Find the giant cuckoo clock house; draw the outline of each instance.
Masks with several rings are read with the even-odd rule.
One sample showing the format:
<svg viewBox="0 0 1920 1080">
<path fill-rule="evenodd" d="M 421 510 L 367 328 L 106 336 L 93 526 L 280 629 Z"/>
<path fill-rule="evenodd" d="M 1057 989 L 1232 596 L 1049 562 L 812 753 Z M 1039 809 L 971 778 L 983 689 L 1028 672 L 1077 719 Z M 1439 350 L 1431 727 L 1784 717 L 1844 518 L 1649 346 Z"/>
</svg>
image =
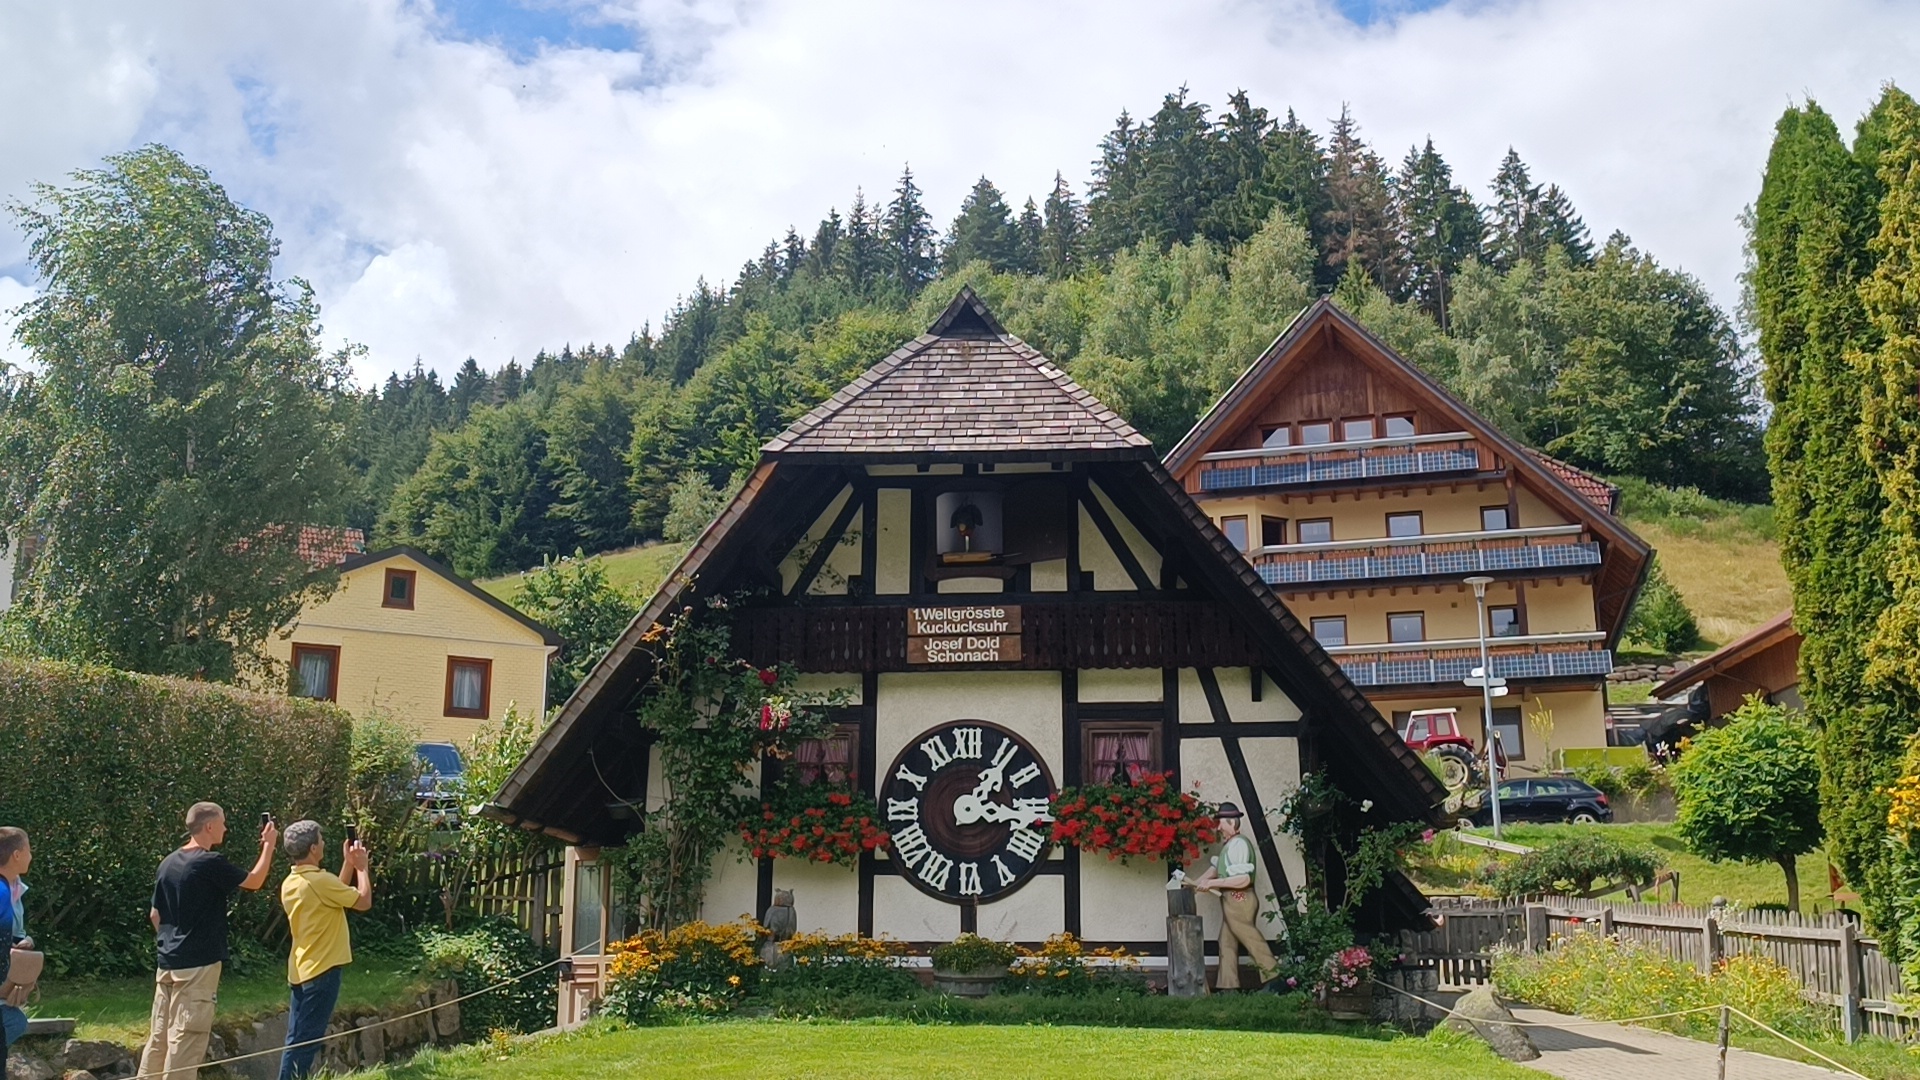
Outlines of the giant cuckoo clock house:
<svg viewBox="0 0 1920 1080">
<path fill-rule="evenodd" d="M 606 852 L 628 842 L 666 797 L 661 744 L 643 721 L 658 683 L 662 626 L 676 615 L 731 597 L 728 663 L 798 674 L 795 692 L 823 701 L 829 727 L 743 772 L 740 786 L 843 782 L 871 799 L 889 841 L 840 864 L 762 856 L 735 839 L 713 859 L 696 914 L 712 922 L 759 914 L 790 890 L 800 930 L 892 936 L 923 949 L 967 931 L 1032 944 L 1065 930 L 1091 942 L 1165 954 L 1168 864 L 1160 859 L 1119 861 L 1051 841 L 1050 800 L 1061 788 L 1165 773 L 1177 788 L 1248 807 L 1262 891 L 1284 900 L 1308 877 L 1301 851 L 1270 811 L 1318 769 L 1380 822 L 1430 820 L 1444 796 L 1431 774 L 1161 465 L 1147 440 L 1040 354 L 1005 331 L 969 289 L 933 324 L 767 444 L 748 482 L 560 712 L 485 813 L 569 843 L 562 947 L 573 960 L 562 1019 L 576 1017 L 595 991 L 605 944 L 637 929 L 638 906 L 613 885 Z M 1360 924 L 1381 929 L 1423 922 L 1424 900 L 1396 876 L 1361 904 Z M 1218 907 L 1202 900 L 1211 939 Z"/>
</svg>

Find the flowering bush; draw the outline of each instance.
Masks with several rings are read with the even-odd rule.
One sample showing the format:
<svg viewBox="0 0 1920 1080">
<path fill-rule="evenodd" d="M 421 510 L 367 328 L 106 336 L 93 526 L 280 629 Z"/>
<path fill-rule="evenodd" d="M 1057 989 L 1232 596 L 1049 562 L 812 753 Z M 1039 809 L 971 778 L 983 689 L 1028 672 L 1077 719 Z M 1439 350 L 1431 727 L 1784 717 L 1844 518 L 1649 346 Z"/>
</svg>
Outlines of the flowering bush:
<svg viewBox="0 0 1920 1080">
<path fill-rule="evenodd" d="M 783 857 L 855 867 L 862 852 L 874 852 L 885 845 L 889 834 L 878 824 L 878 814 L 872 797 L 846 784 L 786 784 L 774 786 L 760 799 L 745 799 L 738 830 L 752 857 Z"/>
<path fill-rule="evenodd" d="M 919 987 L 916 979 L 899 963 L 906 950 L 905 944 L 889 937 L 871 938 L 853 934 L 832 936 L 821 933 L 801 933 L 779 944 L 781 952 L 793 962 L 785 970 L 763 974 L 761 982 L 764 989 L 814 991 L 843 995 L 866 995 L 885 998 L 909 996 Z"/>
<path fill-rule="evenodd" d="M 1071 932 L 1052 935 L 1037 951 L 1022 948 L 1005 984 L 1008 990 L 1053 996 L 1086 996 L 1098 993 L 1146 994 L 1147 989 L 1139 960 L 1121 948 L 1097 948 L 1089 950 Z"/>
<path fill-rule="evenodd" d="M 736 922 L 716 925 L 697 920 L 666 931 L 647 930 L 632 938 L 612 943 L 606 1011 L 637 1022 L 658 1011 L 716 1013 L 729 1009 L 752 990 L 761 966 L 755 943 L 766 930 L 745 918 Z"/>
<path fill-rule="evenodd" d="M 1329 911 L 1317 895 L 1303 888 L 1292 900 L 1279 904 L 1274 914 L 1284 922 L 1286 932 L 1276 953 L 1277 970 L 1270 983 L 1275 990 L 1320 996 L 1336 958 L 1354 948 L 1354 935 L 1350 918 L 1343 912 Z"/>
<path fill-rule="evenodd" d="M 969 973 L 1010 966 L 1019 956 L 1019 950 L 1012 944 L 982 937 L 974 933 L 963 933 L 953 941 L 933 948 L 930 958 L 933 966 L 937 971 Z"/>
<path fill-rule="evenodd" d="M 1109 859 L 1127 860 L 1133 857 L 1190 862 L 1200 857 L 1203 847 L 1219 840 L 1211 806 L 1172 785 L 1171 773 L 1148 773 L 1131 784 L 1099 784 L 1061 790 L 1052 801 L 1053 822 L 1052 841 L 1106 854 Z"/>
<path fill-rule="evenodd" d="M 1339 950 L 1328 958 L 1323 968 L 1322 989 L 1336 993 L 1355 990 L 1367 983 L 1370 977 L 1373 959 L 1368 949 L 1363 946 L 1355 945 Z"/>
</svg>

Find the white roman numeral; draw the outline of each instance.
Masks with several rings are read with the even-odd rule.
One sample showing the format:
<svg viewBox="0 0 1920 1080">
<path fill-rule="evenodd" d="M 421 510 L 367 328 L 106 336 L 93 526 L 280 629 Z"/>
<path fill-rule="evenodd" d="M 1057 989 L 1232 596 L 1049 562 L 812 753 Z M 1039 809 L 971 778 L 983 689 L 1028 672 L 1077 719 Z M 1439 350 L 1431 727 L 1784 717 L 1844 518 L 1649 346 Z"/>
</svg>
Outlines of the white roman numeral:
<svg viewBox="0 0 1920 1080">
<path fill-rule="evenodd" d="M 928 778 L 912 772 L 906 765 L 902 764 L 895 775 L 897 779 L 911 783 L 917 792 L 923 790 Z"/>
<path fill-rule="evenodd" d="M 1011 853 L 1031 863 L 1044 845 L 1045 837 L 1040 833 L 1024 827 L 1014 829 L 1009 839 L 1007 849 Z"/>
<path fill-rule="evenodd" d="M 983 731 L 978 727 L 954 729 L 955 744 L 954 757 L 976 759 L 982 757 Z"/>
<path fill-rule="evenodd" d="M 921 743 L 919 748 L 928 755 L 930 763 L 930 771 L 937 771 L 943 768 L 953 760 L 953 755 L 948 752 L 943 737 L 936 735 Z"/>
<path fill-rule="evenodd" d="M 1025 785 L 1041 775 L 1041 771 L 1038 763 L 1030 762 L 1027 766 L 1015 773 L 1010 779 L 1011 785 L 1017 788 Z"/>
<path fill-rule="evenodd" d="M 945 890 L 954 864 L 952 859 L 937 851 L 929 849 L 924 863 L 919 867 L 918 876 L 924 881 L 936 889 Z"/>
<path fill-rule="evenodd" d="M 1011 885 L 1015 881 L 1016 876 L 1003 861 L 999 855 L 995 855 L 990 859 L 997 873 L 999 886 Z"/>
<path fill-rule="evenodd" d="M 893 858 L 910 869 L 918 865 L 922 859 L 934 853 L 929 841 L 919 824 L 915 823 L 892 832 L 889 841 L 893 851 Z"/>
<path fill-rule="evenodd" d="M 888 798 L 887 803 L 887 813 L 889 821 L 902 821 L 913 822 L 918 821 L 919 811 L 919 804 L 917 799 L 899 800 Z"/>
<path fill-rule="evenodd" d="M 1049 799 L 1044 797 L 1015 798 L 1013 808 L 1022 815 L 1022 820 L 1026 822 L 1053 821 L 1050 811 Z"/>
<path fill-rule="evenodd" d="M 976 862 L 964 862 L 959 864 L 960 877 L 959 888 L 961 895 L 981 895 L 983 891 L 979 867 Z"/>
<path fill-rule="evenodd" d="M 995 769 L 1002 769 L 1009 763 L 1018 750 L 1018 746 L 1010 739 L 1003 737 L 992 758 L 991 766 Z"/>
</svg>

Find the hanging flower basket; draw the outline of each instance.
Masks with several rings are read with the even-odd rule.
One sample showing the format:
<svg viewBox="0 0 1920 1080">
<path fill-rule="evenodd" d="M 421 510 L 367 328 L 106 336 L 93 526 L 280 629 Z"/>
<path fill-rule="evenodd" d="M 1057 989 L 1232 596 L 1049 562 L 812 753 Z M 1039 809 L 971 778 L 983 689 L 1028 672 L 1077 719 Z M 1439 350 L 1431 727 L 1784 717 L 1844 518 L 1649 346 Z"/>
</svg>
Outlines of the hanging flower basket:
<svg viewBox="0 0 1920 1080">
<path fill-rule="evenodd" d="M 1126 861 L 1133 858 L 1190 862 L 1198 858 L 1204 847 L 1219 840 L 1212 807 L 1173 785 L 1170 773 L 1149 773 L 1130 784 L 1102 784 L 1063 789 L 1052 799 L 1052 841 Z"/>
<path fill-rule="evenodd" d="M 791 858 L 856 867 L 862 854 L 882 850 L 889 834 L 881 827 L 873 798 L 847 784 L 782 784 L 767 792 L 763 799 L 746 799 L 738 831 L 752 857 Z"/>
</svg>

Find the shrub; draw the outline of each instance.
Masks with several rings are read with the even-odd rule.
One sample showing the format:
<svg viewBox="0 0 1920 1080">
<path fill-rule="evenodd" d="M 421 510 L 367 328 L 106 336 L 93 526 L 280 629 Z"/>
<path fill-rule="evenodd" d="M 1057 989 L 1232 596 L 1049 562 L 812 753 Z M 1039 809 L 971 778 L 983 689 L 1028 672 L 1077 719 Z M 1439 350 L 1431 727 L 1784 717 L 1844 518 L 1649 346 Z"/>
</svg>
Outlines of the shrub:
<svg viewBox="0 0 1920 1080">
<path fill-rule="evenodd" d="M 95 667 L 0 659 L 0 759 L 7 762 L 8 781 L 0 786 L 0 821 L 28 829 L 37 853 L 28 920 L 48 956 L 49 974 L 62 977 L 143 973 L 153 968 L 153 937 L 146 915 L 156 865 L 183 840 L 185 811 L 195 800 L 215 800 L 229 811 L 231 855 L 236 863 L 251 864 L 259 813 L 271 810 L 285 823 L 303 816 L 330 823 L 340 820 L 349 768 L 350 718 L 330 704 Z M 235 938 L 270 939 L 282 919 L 271 887 L 236 899 L 231 924 Z"/>
<path fill-rule="evenodd" d="M 1317 995 L 1326 979 L 1330 962 L 1344 950 L 1351 948 L 1355 941 L 1351 920 L 1345 912 L 1328 910 L 1314 895 L 1303 890 L 1295 902 L 1280 904 L 1277 915 L 1284 922 L 1287 932 L 1276 955 L 1277 971 L 1270 984 L 1275 990 Z"/>
<path fill-rule="evenodd" d="M 906 945 L 891 938 L 868 938 L 855 934 L 832 936 L 816 933 L 801 933 L 779 944 L 781 952 L 793 962 L 784 970 L 763 972 L 760 978 L 760 990 L 778 999 L 813 993 L 888 998 L 912 995 L 920 987 L 915 977 L 898 964 Z"/>
<path fill-rule="evenodd" d="M 1698 626 L 1694 616 L 1677 590 L 1668 582 L 1656 560 L 1630 615 L 1626 631 L 1626 638 L 1666 655 L 1677 654 L 1693 647 L 1699 639 Z"/>
<path fill-rule="evenodd" d="M 1597 829 L 1585 829 L 1565 835 L 1494 870 L 1488 884 L 1498 895 L 1517 896 L 1551 893 L 1589 893 L 1601 879 L 1612 885 L 1649 884 L 1662 866 L 1660 856 L 1651 848 L 1626 844 Z"/>
<path fill-rule="evenodd" d="M 695 920 L 667 931 L 649 930 L 611 946 L 613 957 L 608 970 L 610 986 L 605 1005 L 608 1012 L 634 1022 L 649 1020 L 659 1013 L 721 1013 L 732 1007 L 753 991 L 762 966 L 754 942 L 766 930 L 747 920 L 716 925 Z"/>
<path fill-rule="evenodd" d="M 1605 794 L 1611 799 L 1617 800 L 1624 794 L 1625 788 L 1624 779 L 1619 770 L 1604 764 L 1592 763 L 1579 766 L 1572 770 L 1574 776 Z"/>
<path fill-rule="evenodd" d="M 931 963 L 936 970 L 960 973 L 969 973 L 1010 966 L 1019 956 L 1017 948 L 1009 943 L 992 940 L 973 933 L 964 933 L 953 941 L 936 947 L 931 952 Z"/>
<path fill-rule="evenodd" d="M 1820 771 L 1813 729 L 1781 708 L 1750 697 L 1723 727 L 1710 730 L 1698 736 L 1673 769 L 1677 811 L 1677 831 L 1690 850 L 1712 861 L 1775 862 L 1785 877 L 1789 907 L 1799 908 L 1796 857 L 1817 848 L 1824 836 L 1820 819 Z"/>
<path fill-rule="evenodd" d="M 1055 996 L 1138 995 L 1148 992 L 1139 961 L 1122 948 L 1097 948 L 1089 951 L 1071 932 L 1052 935 L 1038 950 L 1019 949 L 1020 956 L 1004 984 L 1009 991 Z"/>
<path fill-rule="evenodd" d="M 422 974 L 435 979 L 454 979 L 463 995 L 473 993 L 534 969 L 552 959 L 509 919 L 490 919 L 460 933 L 421 932 Z M 528 977 L 502 990 L 472 998 L 461 1004 L 462 1024 L 469 1036 L 485 1035 L 496 1031 L 531 1032 L 552 1026 L 557 1016 L 551 973 Z"/>
</svg>

